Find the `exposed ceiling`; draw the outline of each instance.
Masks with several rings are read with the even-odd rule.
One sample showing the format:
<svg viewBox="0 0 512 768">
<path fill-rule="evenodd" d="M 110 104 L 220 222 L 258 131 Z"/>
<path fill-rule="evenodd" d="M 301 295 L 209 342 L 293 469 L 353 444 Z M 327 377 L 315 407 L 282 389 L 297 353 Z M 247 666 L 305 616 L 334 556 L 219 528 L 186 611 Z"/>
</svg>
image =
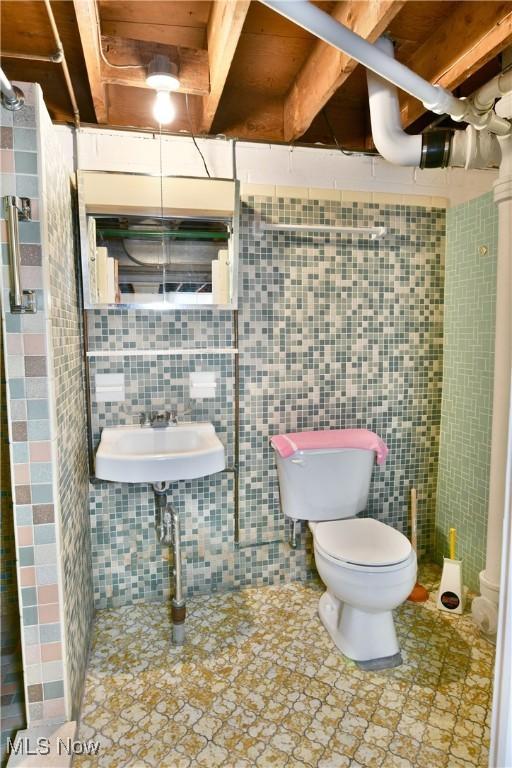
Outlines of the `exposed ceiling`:
<svg viewBox="0 0 512 768">
<path fill-rule="evenodd" d="M 82 123 L 152 129 L 157 127 L 151 112 L 155 93 L 145 86 L 145 70 L 155 53 L 164 53 L 179 64 L 181 91 L 174 95 L 178 115 L 169 130 L 208 134 L 223 134 L 251 140 L 336 143 L 348 149 L 368 149 L 371 145 L 364 70 L 355 62 L 258 2 L 225 0 L 52 0 L 51 5 L 65 53 Z M 324 10 L 371 42 L 385 32 L 394 40 L 397 58 L 423 77 L 465 96 L 501 69 L 500 53 L 512 44 L 512 2 L 445 0 L 346 0 L 342 2 L 316 2 Z M 10 79 L 40 82 L 51 117 L 58 122 L 72 122 L 73 113 L 61 66 L 52 62 L 30 60 L 30 55 L 49 56 L 56 51 L 44 0 L 1 0 L 1 64 Z M 403 93 L 401 97 L 403 125 L 413 130 L 422 129 L 436 118 L 425 111 L 421 103 Z M 129 63 L 137 68 L 118 68 Z"/>
</svg>

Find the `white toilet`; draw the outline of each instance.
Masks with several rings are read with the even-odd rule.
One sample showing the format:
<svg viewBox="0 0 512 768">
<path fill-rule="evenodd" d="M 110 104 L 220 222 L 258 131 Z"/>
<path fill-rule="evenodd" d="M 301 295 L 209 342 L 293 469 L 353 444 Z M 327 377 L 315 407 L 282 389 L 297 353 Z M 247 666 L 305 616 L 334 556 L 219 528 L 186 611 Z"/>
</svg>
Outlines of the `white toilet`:
<svg viewBox="0 0 512 768">
<path fill-rule="evenodd" d="M 308 520 L 313 535 L 315 559 L 319 574 L 327 588 L 319 603 L 320 619 L 338 648 L 348 657 L 367 669 L 379 669 L 398 665 L 402 661 L 391 612 L 408 597 L 416 581 L 417 564 L 415 552 L 407 538 L 397 530 L 375 519 L 354 517 L 366 507 L 375 454 L 373 450 L 338 448 L 314 450 L 299 450 L 286 459 L 276 454 L 283 513 L 294 520 Z"/>
</svg>

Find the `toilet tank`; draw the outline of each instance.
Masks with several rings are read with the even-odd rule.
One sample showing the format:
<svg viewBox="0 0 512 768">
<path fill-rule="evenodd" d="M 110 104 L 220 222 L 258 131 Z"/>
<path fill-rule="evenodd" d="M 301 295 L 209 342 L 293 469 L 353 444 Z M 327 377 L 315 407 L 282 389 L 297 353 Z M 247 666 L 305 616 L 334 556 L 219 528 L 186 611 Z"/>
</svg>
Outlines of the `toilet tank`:
<svg viewBox="0 0 512 768">
<path fill-rule="evenodd" d="M 276 456 L 282 509 L 285 515 L 294 519 L 314 521 L 335 520 L 354 516 L 366 508 L 375 455 L 374 451 L 359 449 L 331 449 L 325 450 L 298 451 L 288 458 L 282 458 L 276 451 Z"/>
</svg>

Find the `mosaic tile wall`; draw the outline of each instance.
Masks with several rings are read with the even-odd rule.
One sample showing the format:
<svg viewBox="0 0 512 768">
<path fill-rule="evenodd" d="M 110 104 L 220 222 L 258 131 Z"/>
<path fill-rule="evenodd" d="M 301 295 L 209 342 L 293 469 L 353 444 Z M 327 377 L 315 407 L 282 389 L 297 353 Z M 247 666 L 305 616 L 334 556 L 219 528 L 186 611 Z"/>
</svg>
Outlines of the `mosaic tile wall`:
<svg viewBox="0 0 512 768">
<path fill-rule="evenodd" d="M 391 449 L 385 466 L 374 471 L 367 512 L 407 533 L 410 487 L 418 488 L 419 547 L 422 554 L 432 547 L 441 389 L 443 273 L 445 209 L 398 205 L 249 197 L 243 209 L 241 233 L 242 284 L 240 309 L 241 409 L 241 496 L 244 512 L 241 525 L 242 541 L 249 543 L 283 536 L 283 520 L 279 510 L 278 482 L 268 437 L 277 432 L 340 427 L 366 427 L 380 434 Z M 388 235 L 381 241 L 335 235 L 302 236 L 276 231 L 255 236 L 254 214 L 268 222 L 387 227 Z"/>
<path fill-rule="evenodd" d="M 446 282 L 445 287 L 445 336 L 442 410 L 436 528 L 436 553 L 439 560 L 447 553 L 447 531 L 452 526 L 457 527 L 458 555 L 463 559 L 464 579 L 470 589 L 479 591 L 478 575 L 485 565 L 492 415 L 498 211 L 491 193 L 450 209 L 447 215 Z M 488 252 L 480 253 L 480 246 L 486 246 Z"/>
<path fill-rule="evenodd" d="M 19 634 L 19 622 L 16 571 L 16 558 L 11 486 L 8 432 L 8 418 L 6 396 L 6 385 L 3 348 L 0 342 L 0 506 L 1 514 L 0 537 L 0 561 L 2 565 L 0 587 L 1 644 L 2 649 L 16 645 L 16 638 Z M 0 322 L 3 327 L 3 321 L 0 317 Z"/>
<path fill-rule="evenodd" d="M 49 318 L 53 343 L 50 359 L 53 375 L 53 390 L 56 418 L 57 479 L 59 492 L 60 554 L 63 581 L 65 646 L 71 713 L 71 719 L 77 719 L 83 691 L 94 610 L 90 542 L 87 438 L 82 324 L 77 292 L 78 280 L 73 225 L 71 191 L 69 173 L 61 161 L 59 143 L 48 115 L 45 110 L 41 112 L 42 162 L 45 205 L 45 244 L 48 261 L 48 276 L 51 299 Z"/>
<path fill-rule="evenodd" d="M 304 531 L 298 550 L 288 547 L 284 521 L 279 507 L 277 476 L 268 438 L 276 432 L 296 429 L 365 426 L 380 433 L 392 449 L 385 469 L 375 469 L 368 512 L 406 532 L 410 487 L 418 487 L 420 544 L 422 554 L 432 549 L 441 394 L 443 274 L 445 210 L 408 205 L 277 198 L 247 197 L 242 208 L 241 225 L 239 338 L 240 382 L 240 546 L 235 545 L 232 476 L 226 474 L 176 486 L 172 499 L 184 512 L 186 586 L 189 593 L 228 587 L 276 583 L 306 576 L 311 565 L 309 534 Z M 138 412 L 174 405 L 187 408 L 189 370 L 216 370 L 221 385 L 214 401 L 196 401 L 192 419 L 211 418 L 225 441 L 230 461 L 233 448 L 233 357 L 209 352 L 232 344 L 232 313 L 205 311 L 145 314 L 134 310 L 97 310 L 89 313 L 89 346 L 96 353 L 128 351 L 133 355 L 91 357 L 91 388 L 96 443 L 101 425 L 138 422 Z M 146 486 L 95 482 L 91 487 L 92 550 L 96 605 L 102 607 L 161 597 L 169 591 L 168 569 L 154 531 L 154 501 Z M 390 234 L 381 242 L 349 237 L 298 237 L 282 233 L 262 233 L 254 226 L 255 214 L 269 221 L 387 226 Z M 126 371 L 126 400 L 119 403 L 97 403 L 94 394 L 95 373 Z M 137 357 L 136 349 L 198 348 L 198 355 Z"/>
<path fill-rule="evenodd" d="M 52 481 L 55 463 L 50 414 L 50 374 L 48 364 L 48 297 L 44 290 L 44 273 L 40 211 L 40 179 L 38 173 L 39 138 L 37 129 L 42 101 L 38 87 L 22 83 L 26 99 L 24 109 L 14 113 L 1 109 L 3 144 L 10 142 L 10 149 L 2 149 L 2 193 L 29 196 L 32 202 L 32 222 L 20 222 L 22 285 L 36 290 L 38 314 L 16 315 L 9 312 L 9 275 L 5 223 L 2 221 L 2 306 L 8 399 L 11 461 L 13 470 L 14 517 L 17 537 L 18 580 L 21 588 L 22 612 L 21 638 L 23 651 L 25 694 L 28 724 L 33 725 L 51 718 L 63 719 L 65 715 L 64 670 L 62 637 L 63 629 Z"/>
<path fill-rule="evenodd" d="M 65 720 L 76 707 L 83 683 L 87 646 L 85 631 L 92 608 L 91 596 L 87 599 L 87 581 L 89 577 L 87 513 L 88 488 L 78 447 L 79 443 L 86 458 L 86 445 L 83 441 L 83 385 L 79 370 L 77 317 L 69 187 L 65 174 L 59 167 L 60 150 L 51 137 L 53 129 L 38 86 L 21 84 L 27 100 L 23 109 L 14 113 L 2 110 L 2 192 L 30 197 L 32 202 L 32 221 L 20 223 L 22 285 L 36 290 L 37 314 L 13 315 L 9 308 L 9 276 L 5 224 L 2 220 L 2 305 L 9 420 L 9 433 L 17 546 L 17 576 L 21 591 L 22 628 L 21 632 L 28 725 Z"/>
</svg>

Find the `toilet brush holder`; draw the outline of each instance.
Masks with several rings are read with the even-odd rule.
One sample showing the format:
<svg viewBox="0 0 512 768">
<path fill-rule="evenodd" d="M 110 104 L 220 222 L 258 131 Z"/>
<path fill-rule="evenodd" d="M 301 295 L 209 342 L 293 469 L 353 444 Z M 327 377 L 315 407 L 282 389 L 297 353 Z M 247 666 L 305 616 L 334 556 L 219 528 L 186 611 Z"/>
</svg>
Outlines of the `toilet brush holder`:
<svg viewBox="0 0 512 768">
<path fill-rule="evenodd" d="M 450 557 L 443 560 L 443 567 L 440 585 L 437 597 L 437 608 L 451 613 L 462 614 L 464 610 L 465 596 L 465 590 L 463 585 L 462 568 L 462 561 L 455 558 L 455 529 L 451 528 L 449 533 L 450 551 Z"/>
<path fill-rule="evenodd" d="M 451 613 L 462 614 L 464 610 L 465 595 L 462 578 L 462 561 L 448 558 L 444 558 L 442 576 L 437 598 L 437 608 Z"/>
</svg>

